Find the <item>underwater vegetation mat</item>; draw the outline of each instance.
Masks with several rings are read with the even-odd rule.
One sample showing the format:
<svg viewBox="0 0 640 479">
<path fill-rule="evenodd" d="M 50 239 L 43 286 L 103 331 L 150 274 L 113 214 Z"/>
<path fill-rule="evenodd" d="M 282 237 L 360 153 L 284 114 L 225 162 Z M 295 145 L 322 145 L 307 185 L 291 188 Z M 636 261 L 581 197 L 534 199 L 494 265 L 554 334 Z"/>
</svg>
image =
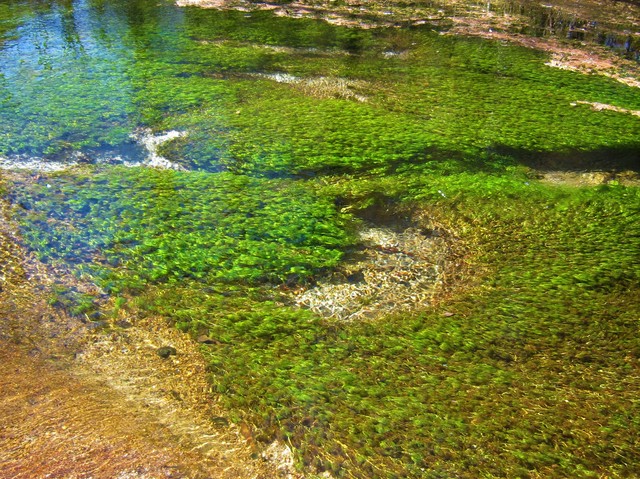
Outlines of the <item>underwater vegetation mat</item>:
<svg viewBox="0 0 640 479">
<path fill-rule="evenodd" d="M 587 477 L 600 474 L 633 476 L 638 470 L 637 431 L 640 345 L 637 338 L 640 282 L 639 189 L 614 184 L 582 188 L 543 185 L 517 169 L 496 173 L 459 171 L 448 174 L 415 175 L 411 169 L 393 174 L 335 181 L 272 180 L 231 175 L 115 168 L 100 172 L 42 176 L 16 182 L 9 193 L 22 224 L 24 241 L 48 261 L 71 260 L 76 269 L 129 300 L 122 313 L 164 317 L 200 339 L 215 394 L 233 422 L 252 424 L 249 437 L 264 448 L 276 438 L 294 447 L 299 466 L 341 477 Z M 355 244 L 353 212 L 365 211 L 375 197 L 390 198 L 421 213 L 464 245 L 465 287 L 451 290 L 430 309 L 388 315 L 375 320 L 337 321 L 286 305 L 277 284 L 303 284 L 338 266 L 342 251 Z M 265 235 L 276 247 L 308 254 L 314 250 L 303 242 L 317 241 L 340 255 L 319 256 L 319 267 L 292 270 L 298 255 L 280 264 L 256 252 L 252 261 L 264 261 L 272 275 L 235 275 L 233 268 L 253 239 Z M 166 268 L 181 275 L 149 275 L 174 261 L 183 230 L 172 225 L 189 225 L 185 232 L 202 231 L 202 243 L 191 242 L 189 265 L 200 260 L 211 240 L 230 245 L 228 262 L 215 265 L 216 274 L 197 275 L 189 268 Z M 156 264 L 128 260 L 129 249 L 148 245 L 169 248 L 165 256 L 157 256 Z M 352 206 L 351 212 L 339 211 L 335 198 Z M 307 222 L 309 211 L 315 211 L 314 222 Z"/>
<path fill-rule="evenodd" d="M 16 175 L 3 193 L 13 204 L 12 214 L 21 221 L 22 242 L 42 260 L 100 286 L 90 291 L 53 285 L 48 306 L 91 326 L 113 307 L 122 320 L 164 318 L 201 342 L 214 392 L 233 422 L 251 425 L 246 436 L 265 448 L 276 437 L 296 450 L 298 467 L 343 477 L 573 477 L 638 475 L 638 192 L 613 175 L 609 185 L 583 189 L 543 186 L 522 165 L 556 166 L 574 172 L 605 164 L 617 175 L 637 161 L 639 118 L 626 112 L 640 111 L 638 91 L 613 81 L 550 68 L 546 54 L 482 39 L 445 36 L 426 25 L 402 29 L 357 30 L 257 13 L 177 10 L 166 1 L 96 1 L 42 4 L 43 13 L 17 30 L 3 51 L 2 116 L 9 128 L 0 139 L 1 154 L 45 155 L 45 160 L 132 146 L 131 133 L 145 131 L 157 138 L 180 131 L 154 152 L 198 173 L 85 166 L 65 173 Z M 444 287 L 432 298 L 430 308 L 344 322 L 295 307 L 283 288 L 309 288 L 334 273 L 354 282 L 368 278 L 364 271 L 344 270 L 346 253 L 358 247 L 358 214 L 380 196 L 417 211 L 454 237 L 464 256 L 457 289 Z M 408 267 L 389 290 L 404 290 L 424 272 L 436 279 L 430 258 L 407 258 L 413 248 L 430 249 L 422 231 L 375 225 L 377 238 L 392 234 L 399 251 L 371 243 L 363 249 L 379 265 L 392 258 Z M 100 27 L 79 30 L 94 51 L 82 53 L 59 26 L 73 16 L 93 20 L 74 24 Z M 56 48 L 28 57 L 17 54 L 39 42 L 42 24 Z M 113 322 L 105 318 L 109 327 L 96 346 L 99 353 L 110 347 Z M 139 340 L 138 332 L 116 337 L 117 348 Z M 592 111 L 594 104 L 610 105 L 613 109 Z"/>
<path fill-rule="evenodd" d="M 614 185 L 586 188 L 550 187 L 522 177 L 481 177 L 472 173 L 430 179 L 407 190 L 407 201 L 420 201 L 425 214 L 466 243 L 468 286 L 452 291 L 431 309 L 387 315 L 376 320 L 337 321 L 285 306 L 273 290 L 181 284 L 168 289 L 160 285 L 139 296 L 136 306 L 173 319 L 178 327 L 202 338 L 215 392 L 235 420 L 254 424 L 254 441 L 267 445 L 276 436 L 294 445 L 300 466 L 342 477 L 588 477 L 604 475 L 634 476 L 640 467 L 637 449 L 640 344 L 636 336 L 640 294 L 639 189 Z"/>
<path fill-rule="evenodd" d="M 125 299 L 108 300 L 87 277 L 77 278 L 67 269 L 44 264 L 24 249 L 16 223 L 12 221 L 7 202 L 0 202 L 0 346 L 3 373 L 0 382 L 0 450 L 0 470 L 3 477 L 30 479 L 49 477 L 78 477 L 146 479 L 181 477 L 200 479 L 215 477 L 233 479 L 242 477 L 273 478 L 282 465 L 267 457 L 260 457 L 239 428 L 224 417 L 228 414 L 212 401 L 204 362 L 196 344 L 160 317 L 138 317 L 123 310 Z M 158 356 L 158 350 L 169 345 L 175 350 L 175 356 L 165 359 Z M 273 442 L 271 450 L 281 450 L 281 445 Z"/>
<path fill-rule="evenodd" d="M 337 212 L 332 202 L 295 183 L 228 174 L 185 173 L 176 171 L 135 168 L 122 168 L 94 174 L 39 176 L 37 180 L 14 185 L 10 194 L 18 208 L 17 212 L 24 220 L 23 236 L 44 260 L 68 262 L 101 278 L 99 284 L 110 291 L 143 287 L 147 282 L 176 283 L 185 279 L 259 282 L 268 280 L 281 281 L 291 276 L 305 277 L 320 269 L 335 266 L 342 255 L 341 248 L 351 243 L 351 236 L 344 228 L 347 218 Z"/>
</svg>

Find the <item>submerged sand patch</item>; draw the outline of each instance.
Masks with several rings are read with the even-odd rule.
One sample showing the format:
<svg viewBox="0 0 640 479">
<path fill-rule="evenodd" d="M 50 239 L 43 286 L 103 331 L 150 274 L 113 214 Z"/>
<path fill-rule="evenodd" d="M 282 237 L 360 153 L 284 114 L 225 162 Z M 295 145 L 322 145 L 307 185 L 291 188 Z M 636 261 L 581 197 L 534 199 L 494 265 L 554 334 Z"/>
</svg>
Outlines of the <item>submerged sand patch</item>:
<svg viewBox="0 0 640 479">
<path fill-rule="evenodd" d="M 377 319 L 390 314 L 423 309 L 432 306 L 447 281 L 447 275 L 454 263 L 451 234 L 425 221 L 406 225 L 367 224 L 359 231 L 359 246 L 347 256 L 338 269 L 327 276 L 319 279 L 315 285 L 295 292 L 292 299 L 298 307 L 305 308 L 325 317 L 341 320 Z"/>
</svg>

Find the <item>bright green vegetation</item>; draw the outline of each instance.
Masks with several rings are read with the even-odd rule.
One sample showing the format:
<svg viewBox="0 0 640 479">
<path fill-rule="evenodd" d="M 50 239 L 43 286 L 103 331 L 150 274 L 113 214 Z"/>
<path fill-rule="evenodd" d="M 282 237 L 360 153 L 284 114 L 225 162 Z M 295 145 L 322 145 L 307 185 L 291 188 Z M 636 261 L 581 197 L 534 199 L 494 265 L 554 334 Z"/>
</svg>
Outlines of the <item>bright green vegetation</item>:
<svg viewBox="0 0 640 479">
<path fill-rule="evenodd" d="M 264 14 L 177 9 L 151 1 L 85 1 L 52 2 L 46 7 L 20 3 L 24 15 L 0 6 L 5 44 L 0 62 L 0 153 L 61 157 L 78 149 L 90 155 L 132 149 L 131 131 L 139 127 L 188 133 L 161 146 L 160 154 L 196 171 L 182 172 L 103 166 L 5 183 L 28 246 L 45 261 L 65 263 L 118 298 L 117 307 L 166 316 L 184 331 L 213 338 L 217 343 L 204 346 L 213 384 L 233 418 L 254 424 L 258 442 L 284 438 L 296 447 L 299 464 L 332 471 L 337 478 L 630 477 L 640 475 L 640 374 L 640 192 L 617 184 L 588 188 L 551 187 L 537 182 L 526 165 L 566 168 L 638 166 L 640 118 L 610 111 L 596 112 L 571 102 L 591 100 L 640 111 L 638 92 L 609 80 L 550 69 L 540 53 L 481 40 L 443 36 L 427 28 L 358 31 L 305 20 L 280 19 Z M 425 211 L 448 230 L 465 257 L 448 294 L 437 308 L 370 322 L 337 323 L 285 305 L 281 288 L 308 283 L 337 264 L 353 244 L 359 211 L 376 206 Z M 93 314 L 101 300 L 75 291 L 53 290 L 50 301 L 77 315 Z M 276 73 L 296 77 L 283 84 L 263 75 Z M 30 16 L 44 21 L 44 31 Z"/>
<path fill-rule="evenodd" d="M 305 276 L 336 264 L 342 255 L 341 250 L 350 243 L 343 221 L 336 212 L 332 200 L 318 197 L 302 186 L 277 180 L 254 179 L 230 174 L 215 175 L 123 168 L 87 176 L 60 176 L 42 179 L 26 191 L 17 186 L 12 193 L 13 201 L 22 207 L 21 215 L 26 223 L 23 233 L 26 241 L 45 259 L 76 263 L 82 270 L 94 263 L 107 267 L 100 284 L 109 290 L 140 289 L 148 282 L 175 283 L 190 277 L 207 281 L 283 281 L 292 275 Z"/>
<path fill-rule="evenodd" d="M 219 101 L 192 116 L 169 117 L 162 124 L 164 129 L 189 130 L 189 136 L 165 145 L 162 151 L 170 158 L 209 170 L 223 168 L 250 173 L 273 174 L 375 171 L 388 171 L 408 162 L 424 163 L 425 159 L 466 158 L 477 168 L 482 157 L 491 169 L 495 160 L 502 166 L 504 153 L 511 157 L 507 162 L 560 152 L 568 158 L 594 159 L 610 156 L 601 149 L 614 149 L 621 162 L 637 148 L 638 121 L 619 114 L 596 114 L 584 106 L 569 106 L 577 100 L 594 101 L 634 108 L 640 107 L 638 96 L 630 89 L 613 82 L 550 69 L 544 65 L 540 54 L 514 47 L 502 47 L 477 39 L 443 38 L 435 32 L 424 29 L 403 33 L 381 31 L 360 33 L 358 40 L 365 44 L 364 53 L 328 57 L 326 52 L 304 52 L 304 44 L 292 43 L 298 53 L 285 55 L 262 48 L 263 65 L 249 68 L 286 73 L 308 81 L 321 77 L 358 80 L 357 87 L 345 87 L 346 93 L 335 92 L 336 99 L 317 99 L 310 85 L 311 96 L 303 96 L 295 85 L 277 84 L 271 80 L 235 80 L 232 113 Z M 232 39 L 220 44 L 196 45 L 190 54 L 201 58 L 220 54 L 229 59 L 231 47 L 236 54 L 249 47 L 235 45 Z M 206 81 L 207 92 L 217 91 L 225 82 L 190 78 L 189 92 L 196 90 L 193 84 Z M 408 58 L 385 58 L 384 52 L 405 50 Z M 364 103 L 346 98 L 347 92 L 359 94 L 367 99 Z M 255 46 L 248 49 L 256 56 L 260 50 Z M 148 107 L 153 111 L 163 111 L 155 104 Z M 317 96 L 322 95 L 322 87 L 317 87 Z"/>
<path fill-rule="evenodd" d="M 264 174 L 307 172 L 337 168 L 351 171 L 394 166 L 399 162 L 424 161 L 425 157 L 464 156 L 477 163 L 478 155 L 498 150 L 519 158 L 538 152 L 586 152 L 603 148 L 637 149 L 638 121 L 616 113 L 590 112 L 588 106 L 569 106 L 577 100 L 607 103 L 640 110 L 640 100 L 632 89 L 607 80 L 546 68 L 543 54 L 478 39 L 443 37 L 427 26 L 406 30 L 386 29 L 359 31 L 307 20 L 275 19 L 264 13 L 218 12 L 162 7 L 142 1 L 120 6 L 95 0 L 82 7 L 72 2 L 55 3 L 51 12 L 41 13 L 42 24 L 27 22 L 20 28 L 21 42 L 10 42 L 0 62 L 0 117 L 4 126 L 0 141 L 0 154 L 56 155 L 78 149 L 91 153 L 131 147 L 129 135 L 136 126 L 148 126 L 159 131 L 173 129 L 188 131 L 189 135 L 163 147 L 167 155 L 194 168 L 209 170 L 257 171 Z M 331 100 L 309 97 L 294 86 L 255 77 L 257 73 L 289 74 L 302 79 L 325 78 L 357 80 L 357 93 L 369 101 L 362 102 L 339 97 Z M 87 24 L 83 30 L 78 28 L 79 19 Z"/>
<path fill-rule="evenodd" d="M 337 324 L 266 301 L 257 289 L 248 297 L 239 292 L 201 291 L 190 286 L 167 291 L 155 290 L 137 301 L 175 320 L 179 328 L 216 338 L 221 343 L 207 348 L 213 382 L 229 409 L 257 426 L 257 437 L 268 442 L 274 433 L 294 443 L 305 463 L 355 477 L 565 477 L 632 476 L 638 472 L 637 437 L 639 411 L 637 399 L 640 344 L 637 333 L 640 293 L 640 194 L 637 189 L 606 187 L 582 190 L 554 189 L 512 178 L 484 177 L 462 174 L 427 182 L 420 190 L 431 198 L 437 188 L 448 192 L 452 198 L 427 201 L 425 207 L 457 233 L 468 249 L 471 270 L 480 272 L 474 285 L 432 311 L 388 318 L 374 323 Z"/>
<path fill-rule="evenodd" d="M 296 446 L 302 462 L 357 477 L 588 477 L 604 474 L 623 477 L 637 473 L 638 377 L 640 346 L 637 333 L 640 293 L 640 195 L 637 188 L 607 186 L 578 190 L 544 186 L 517 175 L 455 174 L 447 176 L 424 176 L 403 194 L 456 232 L 468 251 L 469 275 L 478 272 L 475 282 L 435 310 L 390 318 L 374 323 L 337 324 L 279 304 L 278 297 L 255 281 L 245 253 L 254 245 L 245 233 L 260 230 L 264 244 L 253 259 L 281 274 L 290 272 L 278 262 L 270 266 L 266 253 L 277 247 L 282 257 L 295 265 L 296 236 L 306 215 L 315 210 L 316 221 L 309 221 L 312 266 L 334 264 L 339 246 L 346 244 L 339 218 L 325 201 L 300 191 L 278 190 L 283 180 L 252 180 L 244 177 L 117 169 L 117 175 L 102 174 L 73 181 L 66 177 L 44 179 L 52 188 L 37 184 L 29 210 L 49 217 L 50 230 L 29 228 L 43 223 L 28 222 L 25 239 L 38 230 L 40 237 L 60 241 L 43 249 L 48 254 L 72 254 L 62 247 L 73 237 L 87 245 L 101 243 L 106 259 L 122 258 L 126 268 L 118 284 L 137 288 L 132 276 L 157 285 L 139 292 L 128 307 L 163 314 L 183 330 L 212 337 L 220 343 L 206 347 L 214 386 L 235 418 L 254 423 L 259 441 L 282 436 Z M 197 273 L 179 266 L 186 259 L 193 267 L 210 264 L 209 254 L 226 251 L 232 259 L 214 272 L 197 281 Z M 221 226 L 227 217 L 222 239 L 231 246 L 206 249 L 196 238 L 217 239 L 216 228 L 207 226 L 201 236 L 198 224 Z M 261 208 L 249 197 L 234 203 L 233 188 L 248 191 L 251 180 L 260 191 Z M 348 187 L 353 202 L 374 196 L 373 183 L 364 183 L 362 192 Z M 379 186 L 388 194 L 409 182 L 388 176 Z M 292 213 L 302 202 L 301 216 L 279 220 L 283 199 Z M 75 247 L 86 260 L 97 251 Z M 168 266 L 173 276 L 152 276 Z M 268 222 L 270 208 L 275 208 L 275 225 Z M 324 194 L 341 194 L 333 185 Z M 100 235 L 111 230 L 111 242 Z M 187 249 L 180 238 L 191 238 Z M 138 242 L 127 242 L 138 233 Z M 71 236 L 62 241 L 61 231 Z"/>
</svg>

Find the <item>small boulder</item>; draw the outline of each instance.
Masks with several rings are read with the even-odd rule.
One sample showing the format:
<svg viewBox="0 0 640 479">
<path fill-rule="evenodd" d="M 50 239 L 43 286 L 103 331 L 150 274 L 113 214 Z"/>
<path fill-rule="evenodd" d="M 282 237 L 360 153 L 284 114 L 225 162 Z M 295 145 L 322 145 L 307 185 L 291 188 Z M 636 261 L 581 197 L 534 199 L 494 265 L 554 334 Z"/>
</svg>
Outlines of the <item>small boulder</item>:
<svg viewBox="0 0 640 479">
<path fill-rule="evenodd" d="M 96 331 L 103 330 L 109 327 L 109 323 L 107 321 L 101 320 L 95 321 L 97 320 L 92 320 L 92 321 L 85 323 L 86 328 L 92 331 Z"/>
<path fill-rule="evenodd" d="M 211 422 L 216 426 L 222 427 L 226 427 L 230 425 L 229 420 L 223 417 L 219 416 L 216 416 L 211 418 Z"/>
<path fill-rule="evenodd" d="M 157 349 L 156 352 L 161 358 L 165 359 L 173 355 L 177 355 L 177 351 L 174 347 L 168 346 L 164 346 Z"/>
<path fill-rule="evenodd" d="M 347 281 L 352 284 L 359 284 L 365 282 L 365 278 L 364 273 L 362 270 L 357 270 L 359 271 L 352 272 L 346 276 Z"/>
</svg>

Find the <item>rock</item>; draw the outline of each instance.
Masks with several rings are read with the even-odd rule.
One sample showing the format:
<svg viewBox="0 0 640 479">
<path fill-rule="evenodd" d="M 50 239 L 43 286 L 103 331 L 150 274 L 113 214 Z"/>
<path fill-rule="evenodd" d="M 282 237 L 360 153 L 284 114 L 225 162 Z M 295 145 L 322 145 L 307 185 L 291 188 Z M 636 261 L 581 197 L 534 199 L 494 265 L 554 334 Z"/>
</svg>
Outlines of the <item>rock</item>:
<svg viewBox="0 0 640 479">
<path fill-rule="evenodd" d="M 177 350 L 173 347 L 169 346 L 164 346 L 157 349 L 156 352 L 161 358 L 165 359 L 169 357 L 170 356 L 175 355 L 177 354 Z"/>
<path fill-rule="evenodd" d="M 226 427 L 230 425 L 229 420 L 223 417 L 219 416 L 216 416 L 211 418 L 211 422 L 216 426 L 222 427 Z"/>
<path fill-rule="evenodd" d="M 261 455 L 263 459 L 273 464 L 274 464 L 281 476 L 290 478 L 294 477 L 295 471 L 293 452 L 290 447 L 286 444 L 277 440 L 272 443 L 263 451 Z"/>
<path fill-rule="evenodd" d="M 90 164 L 94 163 L 90 157 L 85 154 L 81 152 L 73 152 L 72 156 L 76 163 L 81 164 Z"/>
<path fill-rule="evenodd" d="M 353 272 L 346 277 L 348 282 L 352 284 L 357 284 L 362 283 L 365 281 L 365 277 L 363 272 L 362 270 L 358 270 L 358 271 Z"/>
</svg>

